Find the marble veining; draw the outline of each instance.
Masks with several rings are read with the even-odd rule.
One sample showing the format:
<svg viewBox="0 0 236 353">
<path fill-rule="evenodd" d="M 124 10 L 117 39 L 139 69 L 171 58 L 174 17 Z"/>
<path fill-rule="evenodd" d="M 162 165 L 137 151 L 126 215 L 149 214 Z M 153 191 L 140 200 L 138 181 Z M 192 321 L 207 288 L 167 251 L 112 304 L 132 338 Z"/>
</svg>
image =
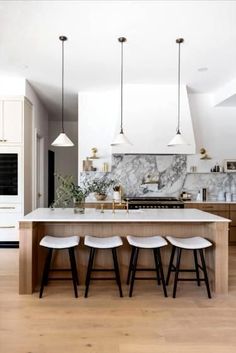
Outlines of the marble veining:
<svg viewBox="0 0 236 353">
<path fill-rule="evenodd" d="M 95 178 L 110 178 L 121 184 L 123 189 L 124 195 L 129 197 L 140 196 L 174 196 L 178 197 L 183 190 L 186 191 L 192 195 L 192 200 L 196 200 L 198 191 L 203 188 L 207 188 L 207 200 L 218 200 L 219 193 L 232 193 L 232 201 L 236 201 L 236 173 L 187 173 L 187 159 L 186 155 L 162 155 L 120 154 L 113 154 L 112 159 L 112 165 L 111 172 L 106 173 L 100 172 L 82 172 L 80 180 L 84 183 Z M 108 194 L 112 199 L 112 187 L 108 190 Z"/>
<path fill-rule="evenodd" d="M 135 155 L 117 154 L 113 154 L 112 159 L 112 167 L 110 173 L 92 172 L 85 172 L 81 173 L 81 182 L 83 183 L 94 178 L 99 178 L 101 177 L 110 178 L 121 184 L 125 195 L 130 197 L 137 196 L 161 196 L 165 195 L 174 196 L 179 196 L 180 190 L 182 189 L 186 174 L 187 168 L 187 159 L 186 155 L 143 155 L 139 154 Z"/>
</svg>

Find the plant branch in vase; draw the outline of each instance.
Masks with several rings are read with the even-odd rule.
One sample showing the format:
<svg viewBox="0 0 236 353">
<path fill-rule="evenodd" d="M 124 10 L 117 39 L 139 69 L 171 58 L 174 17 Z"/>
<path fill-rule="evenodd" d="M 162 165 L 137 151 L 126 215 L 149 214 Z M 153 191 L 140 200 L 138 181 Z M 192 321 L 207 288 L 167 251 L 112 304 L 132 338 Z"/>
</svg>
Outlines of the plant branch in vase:
<svg viewBox="0 0 236 353">
<path fill-rule="evenodd" d="M 94 193 L 97 200 L 100 201 L 105 200 L 107 196 L 108 190 L 114 183 L 114 180 L 109 179 L 102 177 L 104 178 L 96 178 L 91 181 L 88 181 L 86 185 L 87 190 L 91 193 Z"/>
<path fill-rule="evenodd" d="M 72 176 L 63 176 L 56 174 L 55 173 L 57 180 L 58 184 L 56 190 L 56 198 L 54 202 L 53 203 L 52 207 L 66 207 L 73 202 L 74 206 L 74 213 L 84 213 L 85 207 L 85 198 L 88 196 L 89 192 L 87 188 L 79 186 L 74 183 L 73 178 Z"/>
</svg>

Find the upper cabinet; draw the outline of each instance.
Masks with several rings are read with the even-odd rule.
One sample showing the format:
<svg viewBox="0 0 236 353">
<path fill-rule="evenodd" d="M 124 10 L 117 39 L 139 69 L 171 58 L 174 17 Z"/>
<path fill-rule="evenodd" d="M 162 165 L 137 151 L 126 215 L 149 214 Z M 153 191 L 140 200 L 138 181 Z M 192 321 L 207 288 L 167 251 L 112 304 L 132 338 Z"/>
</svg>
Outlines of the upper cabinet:
<svg viewBox="0 0 236 353">
<path fill-rule="evenodd" d="M 21 144 L 23 141 L 23 123 L 24 105 L 22 99 L 2 99 L 0 102 L 0 145 L 17 144 Z"/>
</svg>

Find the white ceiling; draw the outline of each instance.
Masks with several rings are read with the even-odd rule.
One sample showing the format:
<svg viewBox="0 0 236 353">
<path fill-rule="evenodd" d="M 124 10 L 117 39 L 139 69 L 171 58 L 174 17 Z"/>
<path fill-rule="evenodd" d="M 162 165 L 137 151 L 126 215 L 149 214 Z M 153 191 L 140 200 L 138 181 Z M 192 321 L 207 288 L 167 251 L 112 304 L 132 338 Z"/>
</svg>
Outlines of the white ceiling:
<svg viewBox="0 0 236 353">
<path fill-rule="evenodd" d="M 212 92 L 236 77 L 236 1 L 220 1 L 0 1 L 0 74 L 25 77 L 33 86 L 50 113 L 50 119 L 60 119 L 61 57 L 61 43 L 58 38 L 60 34 L 68 36 L 68 40 L 65 44 L 65 65 L 66 117 L 69 121 L 77 119 L 77 95 L 78 91 L 110 86 L 119 84 L 120 48 L 117 38 L 122 35 L 127 37 L 128 41 L 124 48 L 125 83 L 177 83 L 177 45 L 174 40 L 181 35 L 185 40 L 182 49 L 182 82 L 187 84 L 192 92 Z M 207 71 L 199 72 L 197 68 L 208 67 Z"/>
</svg>

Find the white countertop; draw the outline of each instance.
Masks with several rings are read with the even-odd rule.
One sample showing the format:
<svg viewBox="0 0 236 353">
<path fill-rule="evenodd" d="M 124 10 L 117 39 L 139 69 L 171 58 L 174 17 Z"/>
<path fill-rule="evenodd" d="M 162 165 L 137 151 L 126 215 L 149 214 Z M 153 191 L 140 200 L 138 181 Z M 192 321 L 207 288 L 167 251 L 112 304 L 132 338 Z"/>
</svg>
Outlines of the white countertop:
<svg viewBox="0 0 236 353">
<path fill-rule="evenodd" d="M 91 209 L 85 209 L 85 214 L 74 214 L 73 208 L 67 208 L 63 209 L 59 208 L 52 210 L 49 208 L 38 208 L 21 219 L 22 222 L 230 222 L 230 220 L 196 209 L 160 209 L 130 210 L 128 214 L 125 210 L 116 210 L 114 215 L 111 210 L 104 210 L 104 214 L 99 211 L 101 210 Z"/>
</svg>

